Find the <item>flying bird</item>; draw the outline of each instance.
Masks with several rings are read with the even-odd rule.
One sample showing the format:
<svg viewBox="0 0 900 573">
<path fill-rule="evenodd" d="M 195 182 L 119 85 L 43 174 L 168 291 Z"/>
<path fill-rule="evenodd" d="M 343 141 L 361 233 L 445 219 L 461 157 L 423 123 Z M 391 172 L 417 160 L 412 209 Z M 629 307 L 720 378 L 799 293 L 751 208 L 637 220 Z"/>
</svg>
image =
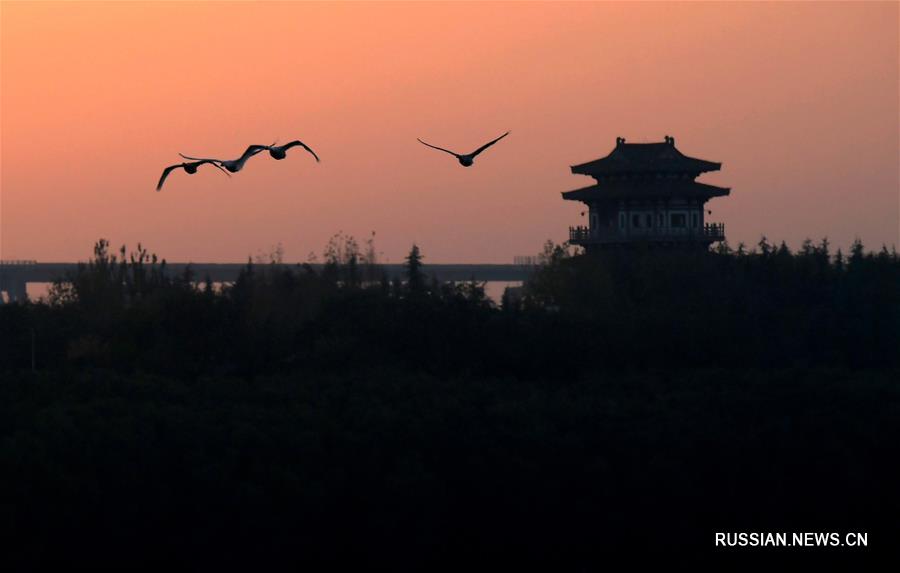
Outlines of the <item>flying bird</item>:
<svg viewBox="0 0 900 573">
<path fill-rule="evenodd" d="M 475 157 L 481 153 L 486 149 L 505 137 L 511 132 L 507 131 L 507 132 L 495 139 L 485 144 L 469 154 L 458 154 L 450 150 L 432 145 L 417 138 L 418 141 L 424 145 L 450 154 L 456 157 L 460 164 L 465 167 L 473 165 Z"/>
<path fill-rule="evenodd" d="M 265 146 L 268 150 L 271 157 L 277 160 L 285 159 L 287 150 L 296 146 L 300 146 L 314 156 L 318 163 L 320 160 L 316 153 L 312 149 L 302 142 L 298 140 L 295 140 L 281 146 L 276 146 L 274 143 L 269 146 Z"/>
<path fill-rule="evenodd" d="M 232 173 L 236 173 L 242 169 L 249 158 L 267 149 L 268 146 L 258 145 L 250 145 L 247 149 L 239 158 L 232 160 L 226 160 L 202 158 L 190 157 L 179 153 L 183 158 L 192 160 L 209 161 L 214 162 L 223 167 Z"/>
<path fill-rule="evenodd" d="M 208 163 L 214 166 L 230 177 L 230 175 L 212 160 L 200 160 L 196 162 L 176 164 L 165 168 L 155 190 L 160 191 L 166 179 L 172 171 L 179 168 L 183 168 L 187 174 L 195 174 L 197 171 L 199 166 Z"/>
</svg>

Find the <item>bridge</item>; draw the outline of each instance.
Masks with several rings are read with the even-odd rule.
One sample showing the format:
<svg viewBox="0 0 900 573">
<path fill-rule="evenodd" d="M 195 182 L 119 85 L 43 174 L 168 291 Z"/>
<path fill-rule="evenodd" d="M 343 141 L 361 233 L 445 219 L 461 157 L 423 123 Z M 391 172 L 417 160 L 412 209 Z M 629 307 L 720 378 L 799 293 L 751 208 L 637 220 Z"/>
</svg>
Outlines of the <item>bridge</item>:
<svg viewBox="0 0 900 573">
<path fill-rule="evenodd" d="M 3 301 L 2 293 L 6 292 L 8 301 L 24 300 L 28 283 L 49 283 L 77 270 L 78 263 L 41 263 L 34 261 L 18 260 L 16 261 L 0 261 L 0 305 Z M 524 281 L 534 269 L 534 264 L 475 264 L 424 264 L 423 271 L 429 276 L 434 275 L 439 281 L 454 282 L 471 280 L 484 281 Z M 197 281 L 204 281 L 208 275 L 213 282 L 233 282 L 247 263 L 166 263 L 166 267 L 172 276 L 181 275 L 189 265 Z M 377 266 L 391 279 L 404 276 L 405 266 L 401 264 L 383 264 Z M 323 264 L 311 264 L 315 270 L 321 271 Z M 299 264 L 283 264 L 284 267 L 296 268 Z M 268 266 L 267 262 L 254 266 Z"/>
</svg>

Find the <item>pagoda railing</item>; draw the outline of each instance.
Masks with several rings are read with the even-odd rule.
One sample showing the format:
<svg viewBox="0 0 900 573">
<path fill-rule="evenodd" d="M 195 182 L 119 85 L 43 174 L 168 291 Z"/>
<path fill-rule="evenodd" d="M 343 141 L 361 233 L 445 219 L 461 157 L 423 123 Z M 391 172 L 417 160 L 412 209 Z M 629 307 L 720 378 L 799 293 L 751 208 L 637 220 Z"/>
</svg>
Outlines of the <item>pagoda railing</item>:
<svg viewBox="0 0 900 573">
<path fill-rule="evenodd" d="M 696 228 L 686 227 L 653 227 L 622 229 L 613 227 L 609 228 L 600 227 L 592 229 L 584 226 L 569 227 L 569 242 L 574 243 L 588 243 L 651 240 L 707 240 L 714 241 L 725 240 L 724 223 L 708 223 Z"/>
</svg>

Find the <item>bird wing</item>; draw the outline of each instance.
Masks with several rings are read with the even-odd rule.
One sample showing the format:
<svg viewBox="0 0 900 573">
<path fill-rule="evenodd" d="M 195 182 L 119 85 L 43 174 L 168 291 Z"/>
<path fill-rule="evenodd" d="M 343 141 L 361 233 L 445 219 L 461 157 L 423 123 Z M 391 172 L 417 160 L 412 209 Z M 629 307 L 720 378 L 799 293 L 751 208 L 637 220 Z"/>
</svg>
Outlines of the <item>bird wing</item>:
<svg viewBox="0 0 900 573">
<path fill-rule="evenodd" d="M 449 150 L 429 144 L 417 138 L 417 141 L 429 147 L 446 152 L 456 157 L 460 157 L 459 154 Z"/>
<path fill-rule="evenodd" d="M 243 162 L 260 152 L 268 149 L 268 146 L 260 145 L 250 145 L 240 157 L 237 160 Z"/>
<path fill-rule="evenodd" d="M 315 158 L 318 163 L 320 160 L 316 153 L 309 147 L 305 144 L 299 140 L 294 140 L 281 147 L 286 150 L 295 146 L 301 146 L 311 154 L 315 157 Z"/>
<path fill-rule="evenodd" d="M 157 185 L 156 190 L 160 191 L 165 181 L 168 176 L 174 169 L 181 168 L 183 164 L 176 164 L 165 168 Z"/>
<path fill-rule="evenodd" d="M 181 153 L 178 154 L 183 158 L 194 161 L 213 162 L 221 164 L 224 160 L 205 158 L 200 158 L 187 156 Z"/>
<path fill-rule="evenodd" d="M 197 162 L 197 166 L 208 163 L 212 165 L 218 169 L 227 176 L 231 178 L 231 174 L 222 167 L 219 164 L 212 160 L 201 160 Z"/>
<path fill-rule="evenodd" d="M 240 157 L 236 159 L 231 161 L 232 164 L 236 164 L 237 169 L 242 169 L 246 162 L 250 158 L 264 150 L 268 149 L 268 146 L 260 145 L 250 145 Z"/>
<path fill-rule="evenodd" d="M 506 133 L 495 139 L 485 144 L 470 154 L 472 158 L 476 156 L 489 147 L 493 145 L 505 137 L 511 132 L 507 131 Z"/>
</svg>

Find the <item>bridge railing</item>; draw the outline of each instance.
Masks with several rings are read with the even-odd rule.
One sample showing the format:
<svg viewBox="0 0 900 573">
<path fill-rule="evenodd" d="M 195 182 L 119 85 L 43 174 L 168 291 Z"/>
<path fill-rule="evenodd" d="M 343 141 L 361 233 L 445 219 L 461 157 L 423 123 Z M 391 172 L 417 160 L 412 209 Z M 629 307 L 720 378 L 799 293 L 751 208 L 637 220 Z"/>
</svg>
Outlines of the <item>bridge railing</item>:
<svg viewBox="0 0 900 573">
<path fill-rule="evenodd" d="M 0 266 L 30 266 L 38 264 L 36 260 L 16 260 L 18 259 L 6 260 L 0 259 Z"/>
<path fill-rule="evenodd" d="M 541 257 L 537 255 L 520 255 L 514 257 L 513 265 L 526 266 L 535 266 L 539 265 L 541 261 Z"/>
</svg>

